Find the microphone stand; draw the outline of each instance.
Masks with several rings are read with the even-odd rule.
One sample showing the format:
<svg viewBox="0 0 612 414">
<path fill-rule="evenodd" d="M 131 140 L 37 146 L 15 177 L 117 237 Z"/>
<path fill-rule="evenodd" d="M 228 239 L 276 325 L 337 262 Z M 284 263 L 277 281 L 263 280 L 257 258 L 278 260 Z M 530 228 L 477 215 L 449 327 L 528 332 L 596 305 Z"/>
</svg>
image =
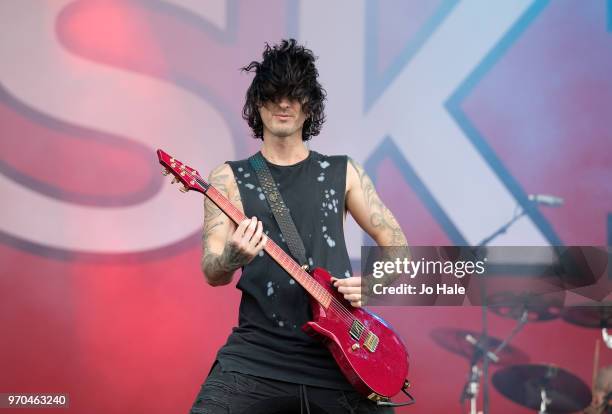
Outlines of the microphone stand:
<svg viewBox="0 0 612 414">
<path fill-rule="evenodd" d="M 489 236 L 483 239 L 476 247 L 477 252 L 488 244 L 497 237 L 507 232 L 508 229 L 519 219 L 526 214 L 526 210 L 522 209 L 517 215 L 515 208 L 515 212 L 510 220 Z M 488 308 L 486 290 L 486 281 L 483 285 L 482 294 L 482 340 L 484 349 L 488 350 L 488 329 L 487 312 Z M 483 414 L 489 414 L 489 393 L 488 380 L 489 358 L 484 358 L 483 362 L 482 375 L 484 379 L 483 386 Z"/>
<path fill-rule="evenodd" d="M 481 248 L 487 245 L 494 239 L 500 235 L 506 233 L 509 228 L 519 219 L 526 214 L 526 210 L 522 209 L 522 211 L 518 214 L 515 213 L 512 218 L 489 236 L 485 238 L 479 243 L 478 242 L 477 248 Z"/>
</svg>

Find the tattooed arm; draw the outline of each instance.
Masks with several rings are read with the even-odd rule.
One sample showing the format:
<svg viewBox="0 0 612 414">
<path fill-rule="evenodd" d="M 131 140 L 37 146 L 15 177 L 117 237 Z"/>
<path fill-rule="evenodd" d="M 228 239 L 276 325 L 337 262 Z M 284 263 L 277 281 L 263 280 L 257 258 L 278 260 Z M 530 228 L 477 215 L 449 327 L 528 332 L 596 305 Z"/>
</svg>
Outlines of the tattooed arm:
<svg viewBox="0 0 612 414">
<path fill-rule="evenodd" d="M 387 207 L 383 204 L 378 195 L 371 180 L 361 165 L 350 158 L 347 168 L 346 199 L 346 208 L 364 231 L 374 239 L 379 246 L 407 246 L 407 242 L 403 232 L 396 219 Z"/>
<path fill-rule="evenodd" d="M 212 286 L 218 286 L 230 283 L 234 273 L 237 269 L 249 263 L 263 247 L 267 238 L 262 233 L 262 224 L 254 218 L 245 220 L 237 226 L 212 202 L 206 197 L 204 206 L 205 218 L 203 236 L 203 253 L 201 267 L 208 283 Z M 232 170 L 227 164 L 223 164 L 211 172 L 209 179 L 209 183 L 225 196 L 241 211 L 243 210 L 240 194 L 235 182 Z"/>
<path fill-rule="evenodd" d="M 384 249 L 384 255 L 399 256 L 407 253 L 407 241 L 397 221 L 393 215 L 380 199 L 372 182 L 362 167 L 350 158 L 347 167 L 346 190 L 346 208 L 363 230 L 373 238 L 379 246 L 393 246 L 397 249 Z M 342 279 L 333 278 L 333 284 L 354 307 L 361 307 L 365 302 L 367 291 L 362 296 L 362 283 L 360 275 Z M 389 281 L 393 280 L 392 276 Z"/>
</svg>

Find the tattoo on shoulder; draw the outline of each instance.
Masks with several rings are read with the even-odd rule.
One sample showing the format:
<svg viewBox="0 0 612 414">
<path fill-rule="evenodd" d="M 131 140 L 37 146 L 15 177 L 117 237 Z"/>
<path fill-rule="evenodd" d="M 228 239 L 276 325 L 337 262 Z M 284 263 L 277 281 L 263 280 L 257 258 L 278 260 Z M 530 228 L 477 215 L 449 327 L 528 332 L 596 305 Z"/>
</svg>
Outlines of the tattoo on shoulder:
<svg viewBox="0 0 612 414">
<path fill-rule="evenodd" d="M 227 219 L 220 209 L 211 201 L 207 198 L 204 199 L 204 220 L 203 243 L 205 249 L 207 250 L 208 244 L 208 237 L 215 228 L 224 224 L 227 220 Z M 208 180 L 210 184 L 214 186 L 217 190 L 226 195 L 228 194 L 227 190 L 229 178 L 229 174 L 225 172 L 226 165 L 224 164 L 211 172 Z"/>
<path fill-rule="evenodd" d="M 230 175 L 226 169 L 230 168 L 227 164 L 223 164 L 216 168 L 210 173 L 208 182 L 215 187 L 219 191 L 226 195 L 228 194 L 228 190 L 229 180 Z"/>
<path fill-rule="evenodd" d="M 211 172 L 208 180 L 211 185 L 215 187 L 218 191 L 227 196 L 228 192 L 227 188 L 227 184 L 229 176 L 225 171 L 225 163 Z M 210 223 L 223 212 L 211 201 L 207 198 L 205 198 L 205 222 Z"/>
</svg>

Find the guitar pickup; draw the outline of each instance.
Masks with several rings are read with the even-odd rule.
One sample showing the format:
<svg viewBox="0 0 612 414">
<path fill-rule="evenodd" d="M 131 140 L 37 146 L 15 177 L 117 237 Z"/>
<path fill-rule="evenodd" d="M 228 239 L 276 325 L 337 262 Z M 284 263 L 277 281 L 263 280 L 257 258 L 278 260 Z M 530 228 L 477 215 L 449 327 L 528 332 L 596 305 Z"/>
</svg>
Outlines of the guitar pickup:
<svg viewBox="0 0 612 414">
<path fill-rule="evenodd" d="M 365 327 L 364 326 L 359 320 L 355 319 L 352 324 L 349 332 L 351 337 L 357 341 L 359 341 L 360 338 L 363 332 Z"/>
<path fill-rule="evenodd" d="M 379 342 L 379 338 L 374 333 L 370 332 L 367 335 L 366 340 L 365 338 L 363 346 L 371 352 L 374 352 L 376 349 Z"/>
</svg>

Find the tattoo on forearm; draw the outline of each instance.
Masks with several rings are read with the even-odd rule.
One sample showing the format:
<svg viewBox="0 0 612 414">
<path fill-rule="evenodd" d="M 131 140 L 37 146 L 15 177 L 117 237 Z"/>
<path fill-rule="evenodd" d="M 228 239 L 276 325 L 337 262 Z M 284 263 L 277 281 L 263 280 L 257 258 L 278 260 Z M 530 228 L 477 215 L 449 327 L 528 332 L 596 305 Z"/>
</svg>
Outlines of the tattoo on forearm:
<svg viewBox="0 0 612 414">
<path fill-rule="evenodd" d="M 203 267 L 207 274 L 214 275 L 233 273 L 236 270 L 250 261 L 250 257 L 247 255 L 242 253 L 228 243 L 223 250 L 222 254 L 218 255 L 210 252 L 206 252 L 203 259 Z"/>
<path fill-rule="evenodd" d="M 360 183 L 365 201 L 371 211 L 370 222 L 374 227 L 383 230 L 388 235 L 389 245 L 394 246 L 406 246 L 407 242 L 399 224 L 386 206 L 381 201 L 376 192 L 375 187 L 363 168 L 356 162 L 349 157 L 349 161 L 359 176 Z"/>
</svg>

